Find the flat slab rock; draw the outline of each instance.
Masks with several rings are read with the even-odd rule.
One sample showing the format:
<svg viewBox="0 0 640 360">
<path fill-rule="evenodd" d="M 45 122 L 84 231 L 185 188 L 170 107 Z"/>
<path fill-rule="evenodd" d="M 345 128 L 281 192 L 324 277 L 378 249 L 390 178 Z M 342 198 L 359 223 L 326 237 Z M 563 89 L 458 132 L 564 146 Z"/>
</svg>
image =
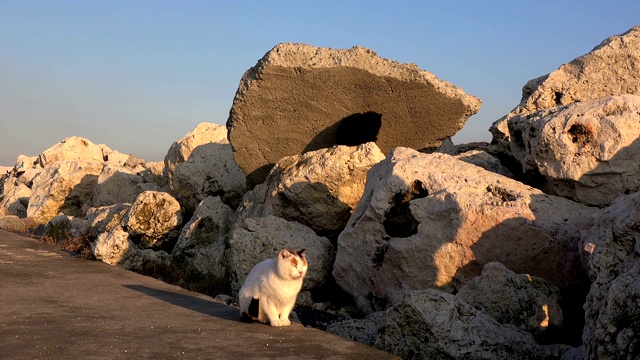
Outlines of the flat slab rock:
<svg viewBox="0 0 640 360">
<path fill-rule="evenodd" d="M 235 160 L 247 175 L 249 184 L 257 184 L 262 182 L 275 162 L 284 157 L 339 144 L 348 145 L 374 141 L 385 155 L 398 145 L 416 149 L 435 148 L 462 128 L 467 119 L 478 111 L 481 105 L 481 100 L 419 68 L 414 64 L 403 64 L 380 57 L 371 50 L 357 46 L 350 49 L 320 48 L 303 44 L 284 43 L 276 46 L 242 76 L 227 123 Z"/>
</svg>

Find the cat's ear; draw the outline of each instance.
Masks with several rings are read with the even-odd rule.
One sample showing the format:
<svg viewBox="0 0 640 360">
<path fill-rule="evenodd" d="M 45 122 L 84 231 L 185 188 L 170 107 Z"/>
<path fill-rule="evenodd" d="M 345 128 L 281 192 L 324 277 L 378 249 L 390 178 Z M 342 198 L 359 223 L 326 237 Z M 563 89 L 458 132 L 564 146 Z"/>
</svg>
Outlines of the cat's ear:
<svg viewBox="0 0 640 360">
<path fill-rule="evenodd" d="M 286 249 L 282 249 L 279 254 L 279 257 L 283 258 L 281 259 L 286 259 L 291 256 L 291 253 Z"/>
<path fill-rule="evenodd" d="M 302 258 L 305 258 L 306 254 L 306 249 L 301 249 L 303 250 L 298 251 L 298 255 Z"/>
</svg>

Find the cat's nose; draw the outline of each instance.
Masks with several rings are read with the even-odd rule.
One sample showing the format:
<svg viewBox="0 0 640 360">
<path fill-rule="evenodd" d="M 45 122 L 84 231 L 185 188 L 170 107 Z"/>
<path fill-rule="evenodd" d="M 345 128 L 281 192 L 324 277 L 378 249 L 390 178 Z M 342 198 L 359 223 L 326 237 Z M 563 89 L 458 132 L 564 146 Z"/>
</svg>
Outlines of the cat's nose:
<svg viewBox="0 0 640 360">
<path fill-rule="evenodd" d="M 299 276 L 302 277 L 303 273 L 303 271 L 299 271 Z"/>
</svg>

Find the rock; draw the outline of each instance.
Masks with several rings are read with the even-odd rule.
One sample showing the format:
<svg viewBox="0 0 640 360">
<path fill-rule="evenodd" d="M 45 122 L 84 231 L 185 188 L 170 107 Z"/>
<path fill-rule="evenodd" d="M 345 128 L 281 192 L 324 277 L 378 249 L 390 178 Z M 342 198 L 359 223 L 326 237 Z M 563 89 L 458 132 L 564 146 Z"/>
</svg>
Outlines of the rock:
<svg viewBox="0 0 640 360">
<path fill-rule="evenodd" d="M 33 181 L 32 190 L 27 211 L 27 216 L 32 217 L 43 224 L 60 213 L 77 217 L 82 217 L 91 204 L 91 197 L 99 175 L 102 171 L 103 163 L 94 161 L 82 160 L 65 160 L 51 163 L 36 175 Z"/>
<path fill-rule="evenodd" d="M 130 234 L 140 236 L 140 240 L 135 241 L 141 248 L 156 247 L 161 246 L 163 243 L 173 239 L 179 235 L 181 230 L 180 226 L 183 222 L 183 213 L 177 200 L 168 193 L 155 191 L 146 191 L 138 195 L 129 212 L 125 221 L 126 229 Z"/>
<path fill-rule="evenodd" d="M 70 216 L 59 214 L 47 222 L 44 226 L 41 232 L 43 236 L 52 238 L 57 242 L 61 240 L 84 238 L 88 232 L 88 224 L 87 220 Z"/>
<path fill-rule="evenodd" d="M 163 251 L 154 251 L 150 249 L 141 250 L 131 241 L 129 233 L 120 228 L 117 228 L 110 232 L 102 233 L 92 245 L 92 254 L 99 260 L 111 265 L 116 265 L 127 270 L 138 271 L 153 267 L 167 267 L 170 262 L 170 255 Z"/>
<path fill-rule="evenodd" d="M 17 233 L 25 233 L 32 232 L 42 224 L 39 221 L 33 218 L 28 217 L 24 218 L 20 218 L 14 215 L 8 215 L 0 217 L 0 228 L 7 231 Z"/>
<path fill-rule="evenodd" d="M 14 215 L 22 218 L 26 217 L 27 209 L 31 193 L 31 189 L 17 180 L 16 178 L 11 177 L 4 180 L 0 195 L 0 216 L 10 215 Z"/>
<path fill-rule="evenodd" d="M 135 173 L 131 168 L 121 166 L 105 165 L 98 179 L 92 195 L 93 207 L 99 207 L 112 205 L 120 203 L 133 203 L 139 194 L 144 191 L 142 188 L 143 178 Z"/>
<path fill-rule="evenodd" d="M 328 331 L 368 344 L 407 359 L 544 359 L 550 355 L 550 349 L 537 344 L 532 335 L 509 325 L 502 325 L 486 314 L 454 296 L 434 289 L 408 291 L 406 298 L 400 303 L 384 312 L 374 313 L 361 320 L 348 320 L 342 323 L 336 323 L 329 326 Z"/>
<path fill-rule="evenodd" d="M 539 277 L 563 288 L 584 282 L 585 276 L 578 251 L 579 231 L 595 209 L 561 198 L 544 194 L 536 189 L 444 154 L 423 154 L 407 148 L 397 148 L 382 162 L 372 167 L 368 174 L 364 194 L 337 242 L 337 253 L 333 273 L 337 284 L 353 297 L 361 311 L 370 313 L 400 302 L 406 290 L 432 288 L 454 291 L 479 274 L 486 263 L 497 261 L 503 263 L 510 270 Z"/>
<path fill-rule="evenodd" d="M 592 282 L 585 306 L 585 326 L 582 339 L 585 347 L 585 359 L 640 359 L 640 192 L 617 199 L 612 205 L 593 217 L 590 222 L 592 226 L 583 231 L 583 246 L 588 266 L 588 272 Z"/>
<path fill-rule="evenodd" d="M 360 343 L 370 346 L 375 346 L 379 336 L 379 332 L 386 320 L 386 311 L 374 312 L 363 319 L 350 319 L 330 324 L 326 330 L 329 332 Z"/>
<path fill-rule="evenodd" d="M 247 218 L 238 222 L 232 232 L 229 241 L 229 266 L 232 291 L 239 291 L 241 286 L 249 272 L 256 264 L 266 259 L 275 257 L 283 247 L 295 250 L 306 249 L 306 257 L 309 264 L 307 273 L 303 282 L 302 290 L 310 290 L 321 285 L 330 277 L 331 269 L 335 255 L 335 249 L 327 238 L 318 236 L 309 228 L 301 224 L 272 216 L 256 218 Z"/>
<path fill-rule="evenodd" d="M 501 164 L 498 158 L 485 151 L 476 149 L 467 151 L 454 155 L 454 157 L 458 159 L 480 167 L 488 171 L 508 177 L 513 178 L 513 173 L 507 168 Z"/>
<path fill-rule="evenodd" d="M 640 26 L 636 26 L 623 34 L 608 38 L 590 52 L 571 61 L 550 74 L 531 80 L 524 86 L 522 91 L 523 95 L 520 104 L 509 114 L 493 123 L 490 130 L 493 136 L 493 142 L 502 146 L 506 152 L 509 152 L 511 137 L 507 124 L 509 119 L 517 115 L 522 115 L 544 109 L 548 109 L 573 103 L 596 99 L 612 95 L 631 94 L 640 95 L 640 77 L 637 69 L 640 67 L 640 53 L 637 49 L 640 45 Z"/>
<path fill-rule="evenodd" d="M 173 262 L 186 271 L 190 280 L 195 281 L 204 281 L 209 283 L 208 289 L 218 287 L 221 291 L 228 286 L 228 273 L 225 258 L 229 232 L 233 214 L 232 209 L 221 201 L 220 197 L 207 197 L 201 202 L 188 223 L 183 227 L 176 244 L 171 253 Z"/>
<path fill-rule="evenodd" d="M 223 126 L 211 123 L 200 123 L 194 130 L 181 139 L 173 143 L 165 159 L 165 171 L 169 181 L 171 191 L 186 209 L 192 211 L 196 208 L 200 201 L 209 196 L 223 196 L 228 204 L 235 205 L 246 191 L 246 179 L 243 173 L 234 161 L 231 147 L 227 139 L 227 129 Z"/>
<path fill-rule="evenodd" d="M 516 274 L 497 262 L 493 262 L 485 265 L 480 276 L 473 279 L 459 290 L 456 296 L 462 300 L 482 310 L 502 324 L 511 324 L 524 331 L 537 335 L 542 335 L 549 332 L 556 332 L 562 327 L 563 319 L 562 311 L 558 302 L 559 296 L 559 288 L 541 279 L 524 274 Z"/>
<path fill-rule="evenodd" d="M 68 161 L 79 160 L 99 162 L 107 162 L 108 154 L 113 151 L 105 145 L 96 145 L 87 139 L 80 137 L 74 136 L 65 139 L 46 150 L 38 156 L 38 164 L 44 168 L 57 161 Z"/>
<path fill-rule="evenodd" d="M 156 162 L 152 162 L 146 163 L 146 168 L 137 174 L 142 177 L 144 183 L 153 183 L 157 184 L 159 188 L 164 190 L 168 185 L 168 178 L 164 175 L 165 165 L 163 161 Z"/>
<path fill-rule="evenodd" d="M 240 218 L 272 215 L 302 224 L 312 229 L 319 235 L 335 239 L 344 227 L 361 197 L 364 190 L 367 171 L 375 164 L 381 161 L 385 158 L 373 141 L 365 144 L 352 147 L 346 146 L 338 146 L 286 157 L 277 162 L 265 182 L 254 188 L 244 199 L 237 212 Z"/>
<path fill-rule="evenodd" d="M 524 172 L 543 175 L 546 179 L 545 192 L 573 199 L 587 205 L 604 206 L 622 194 L 635 192 L 640 189 L 640 169 L 636 163 L 640 153 L 640 95 L 619 95 L 584 101 L 553 109 L 543 110 L 525 115 L 517 115 L 509 119 L 508 124 L 511 140 L 511 154 L 521 163 Z"/>
<path fill-rule="evenodd" d="M 109 206 L 105 206 L 97 208 L 90 208 L 84 218 L 88 221 L 88 227 L 87 232 L 90 237 L 95 238 L 106 232 L 111 232 L 124 225 L 127 215 L 132 205 L 130 204 L 120 203 Z"/>
<path fill-rule="evenodd" d="M 467 119 L 479 110 L 481 103 L 479 99 L 419 68 L 414 64 L 403 64 L 380 57 L 371 50 L 357 46 L 350 49 L 320 48 L 303 44 L 282 43 L 276 46 L 243 75 L 228 118 L 229 139 L 234 150 L 234 159 L 246 174 L 250 187 L 263 182 L 272 166 L 283 157 L 337 145 L 354 145 L 374 141 L 385 155 L 398 145 L 417 149 L 435 148 L 462 128 Z"/>
</svg>

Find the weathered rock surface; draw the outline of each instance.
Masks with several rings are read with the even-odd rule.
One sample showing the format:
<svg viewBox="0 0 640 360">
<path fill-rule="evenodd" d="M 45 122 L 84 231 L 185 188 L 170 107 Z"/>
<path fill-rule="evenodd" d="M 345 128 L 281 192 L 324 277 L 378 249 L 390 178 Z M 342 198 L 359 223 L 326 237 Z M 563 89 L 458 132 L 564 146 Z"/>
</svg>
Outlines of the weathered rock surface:
<svg viewBox="0 0 640 360">
<path fill-rule="evenodd" d="M 78 217 L 82 217 L 86 211 L 90 207 L 93 190 L 103 166 L 103 162 L 84 160 L 63 160 L 50 164 L 37 174 L 33 181 L 32 190 L 27 211 L 27 216 L 32 217 L 44 224 L 59 213 Z"/>
<path fill-rule="evenodd" d="M 120 228 L 117 228 L 109 232 L 102 233 L 92 245 L 92 254 L 99 260 L 111 265 L 116 265 L 125 269 L 136 271 L 140 271 L 147 267 L 161 266 L 165 267 L 169 265 L 170 261 L 170 255 L 163 251 L 154 251 L 150 249 L 140 249 L 131 241 L 129 233 Z"/>
<path fill-rule="evenodd" d="M 282 43 L 276 46 L 243 75 L 235 97 L 227 124 L 236 162 L 244 171 L 249 182 L 254 185 L 263 182 L 272 166 L 283 157 L 340 144 L 353 145 L 375 140 L 382 152 L 386 154 L 398 145 L 417 149 L 434 148 L 461 129 L 467 119 L 479 110 L 481 103 L 479 99 L 419 68 L 413 64 L 403 64 L 380 57 L 371 50 L 357 46 L 350 49 L 319 48 L 303 44 Z"/>
<path fill-rule="evenodd" d="M 517 115 L 523 115 L 540 110 L 599 98 L 612 95 L 631 94 L 640 95 L 640 78 L 638 70 L 640 66 L 640 25 L 620 35 L 610 37 L 597 46 L 590 52 L 571 61 L 550 74 L 531 80 L 524 86 L 521 102 L 512 112 L 495 122 L 490 129 L 493 136 L 493 142 L 499 144 L 508 152 L 511 135 L 507 123 L 510 118 Z"/>
<path fill-rule="evenodd" d="M 541 279 L 524 274 L 516 274 L 499 263 L 493 262 L 484 266 L 481 274 L 462 287 L 456 295 L 460 299 L 482 310 L 502 324 L 510 324 L 535 335 L 541 335 L 550 330 L 555 331 L 562 326 L 563 318 L 562 311 L 558 302 L 559 296 L 559 288 Z"/>
<path fill-rule="evenodd" d="M 583 334 L 583 342 L 585 346 L 585 359 L 640 359 L 640 192 L 618 199 L 601 213 L 594 215 L 591 227 L 583 231 L 583 242 L 588 265 L 588 270 L 592 283 L 585 306 L 585 326 Z"/>
<path fill-rule="evenodd" d="M 330 275 L 335 253 L 334 247 L 327 238 L 316 235 L 313 230 L 301 224 L 273 216 L 267 216 L 258 218 L 247 218 L 238 222 L 232 232 L 229 242 L 229 263 L 230 277 L 232 290 L 238 291 L 250 271 L 254 265 L 266 259 L 275 257 L 282 248 L 297 250 L 306 249 L 306 257 L 309 264 L 307 274 L 303 282 L 302 290 L 310 290 L 323 284 Z"/>
<path fill-rule="evenodd" d="M 137 197 L 143 190 L 140 185 L 143 181 L 142 177 L 137 175 L 134 170 L 125 167 L 119 166 L 106 165 L 99 176 L 92 195 L 93 207 L 99 207 L 112 205 L 120 203 L 133 203 Z"/>
<path fill-rule="evenodd" d="M 366 313 L 381 310 L 402 300 L 405 290 L 432 288 L 454 291 L 479 274 L 486 263 L 498 261 L 514 272 L 540 277 L 562 287 L 580 283 L 585 279 L 578 249 L 579 231 L 595 209 L 561 198 L 544 194 L 538 190 L 444 154 L 423 154 L 407 148 L 397 148 L 382 162 L 372 167 L 368 174 L 365 192 L 345 229 L 338 238 L 337 254 L 333 272 L 337 284 L 354 297 L 359 308 Z"/>
<path fill-rule="evenodd" d="M 31 195 L 31 189 L 24 184 L 20 182 L 15 178 L 7 178 L 3 183 L 0 193 L 0 216 L 13 215 L 20 217 L 26 217 L 26 215 L 29 199 Z"/>
<path fill-rule="evenodd" d="M 155 191 L 146 191 L 139 194 L 129 211 L 125 220 L 126 230 L 133 235 L 140 235 L 139 245 L 142 249 L 154 246 L 160 246 L 164 242 L 172 239 L 178 236 L 181 230 L 180 226 L 183 224 L 183 215 L 181 207 L 177 200 L 168 193 Z"/>
<path fill-rule="evenodd" d="M 570 198 L 588 205 L 606 205 L 622 194 L 636 192 L 640 187 L 640 169 L 637 162 L 640 157 L 640 95 L 619 95 L 584 101 L 557 108 L 543 110 L 525 115 L 516 115 L 508 120 L 512 155 L 521 163 L 524 172 L 543 175 L 547 181 L 545 192 Z"/>
<path fill-rule="evenodd" d="M 231 147 L 227 138 L 227 129 L 223 126 L 211 123 L 200 123 L 196 128 L 181 139 L 173 143 L 165 158 L 165 169 L 172 192 L 186 209 L 193 211 L 203 199 L 209 196 L 222 196 L 228 204 L 236 204 L 246 191 L 246 179 L 244 174 L 234 161 Z"/>
<path fill-rule="evenodd" d="M 508 177 L 513 177 L 512 172 L 507 168 L 501 164 L 498 158 L 485 151 L 476 149 L 467 151 L 454 155 L 454 157 L 460 160 L 480 167 L 488 171 Z"/>
<path fill-rule="evenodd" d="M 361 197 L 365 186 L 367 171 L 375 164 L 381 161 L 385 158 L 373 141 L 359 146 L 338 146 L 286 157 L 277 162 L 264 183 L 257 186 L 245 196 L 238 212 L 240 218 L 272 215 L 292 221 L 298 222 L 312 229 L 319 235 L 334 238 L 341 232 Z"/>
<path fill-rule="evenodd" d="M 331 325 L 328 331 L 356 340 L 362 339 L 379 348 L 397 355 L 405 359 L 544 359 L 551 354 L 548 348 L 537 344 L 532 335 L 509 325 L 502 325 L 488 315 L 454 296 L 434 289 L 408 291 L 406 298 L 400 303 L 384 312 L 375 313 L 362 320 L 352 320 Z M 359 335 L 353 331 L 365 331 Z"/>
<path fill-rule="evenodd" d="M 35 228 L 39 225 L 41 225 L 41 222 L 31 217 L 21 218 L 17 216 L 13 215 L 8 215 L 0 217 L 0 229 L 12 232 L 19 233 L 25 233 L 29 230 Z"/>
<path fill-rule="evenodd" d="M 168 185 L 168 179 L 165 175 L 165 165 L 163 161 L 158 161 L 156 162 L 150 162 L 146 163 L 146 168 L 137 174 L 143 178 L 144 183 L 155 183 L 159 188 L 164 190 Z"/>
<path fill-rule="evenodd" d="M 208 282 L 210 287 L 225 288 L 228 284 L 228 272 L 225 258 L 229 232 L 232 222 L 233 212 L 231 208 L 222 202 L 219 197 L 207 197 L 201 202 L 188 223 L 183 227 L 176 244 L 171 253 L 173 262 L 177 264 L 186 271 L 191 281 Z"/>
<path fill-rule="evenodd" d="M 65 139 L 46 150 L 39 155 L 37 161 L 40 166 L 45 167 L 57 161 L 64 161 L 82 160 L 100 162 L 106 162 L 108 159 L 108 155 L 113 151 L 105 145 L 97 145 L 86 139 L 78 136 L 74 136 Z"/>
<path fill-rule="evenodd" d="M 128 213 L 132 205 L 124 203 L 120 203 L 109 206 L 105 206 L 97 208 L 92 208 L 87 211 L 85 218 L 88 222 L 86 231 L 90 237 L 95 238 L 106 232 L 111 232 L 122 227 L 125 222 Z"/>
</svg>

